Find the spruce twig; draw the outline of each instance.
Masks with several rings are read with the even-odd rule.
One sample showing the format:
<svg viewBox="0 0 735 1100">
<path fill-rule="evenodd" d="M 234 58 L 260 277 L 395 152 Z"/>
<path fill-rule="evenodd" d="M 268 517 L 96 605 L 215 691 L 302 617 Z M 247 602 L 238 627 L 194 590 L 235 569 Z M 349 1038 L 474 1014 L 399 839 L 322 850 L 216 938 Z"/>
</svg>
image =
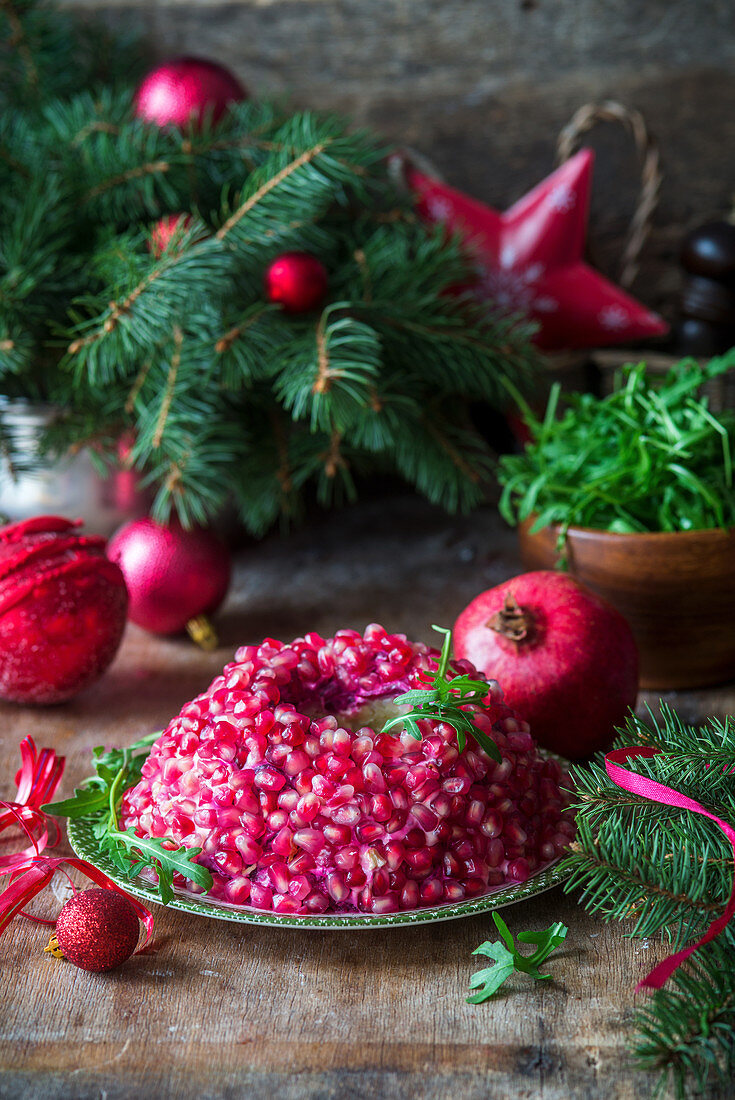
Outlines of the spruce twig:
<svg viewBox="0 0 735 1100">
<path fill-rule="evenodd" d="M 565 863 L 571 874 L 565 889 L 581 889 L 580 903 L 607 920 L 634 921 L 627 934 L 638 938 L 662 932 L 673 950 L 698 939 L 725 907 L 731 891 L 734 871 L 731 847 L 719 829 L 701 816 L 652 803 L 620 790 L 607 775 L 601 763 L 572 769 L 577 791 L 577 838 Z M 654 992 L 636 1015 L 636 1034 L 630 1049 L 640 1065 L 659 1073 L 659 1091 L 671 1084 L 680 1100 L 705 1090 L 711 1082 L 727 1083 L 735 1067 L 735 974 L 732 967 L 735 934 L 730 926 L 716 940 L 696 952 L 675 974 L 665 988 Z M 615 745 L 652 744 L 661 750 L 661 755 L 634 761 L 636 770 L 687 795 L 727 822 L 735 822 L 735 719 L 712 721 L 700 728 L 689 726 L 669 707 L 661 704 L 661 718 L 631 718 Z"/>
</svg>

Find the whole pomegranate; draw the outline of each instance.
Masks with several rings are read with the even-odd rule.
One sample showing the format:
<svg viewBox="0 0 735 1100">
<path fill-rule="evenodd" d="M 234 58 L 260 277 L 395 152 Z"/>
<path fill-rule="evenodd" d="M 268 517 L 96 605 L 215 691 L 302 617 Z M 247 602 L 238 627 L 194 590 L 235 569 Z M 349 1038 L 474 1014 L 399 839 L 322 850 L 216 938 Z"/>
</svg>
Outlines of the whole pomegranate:
<svg viewBox="0 0 735 1100">
<path fill-rule="evenodd" d="M 467 659 L 500 683 L 506 702 L 530 723 L 535 738 L 543 746 L 569 759 L 579 759 L 611 744 L 615 726 L 624 722 L 628 710 L 635 705 L 638 687 L 638 653 L 632 631 L 625 619 L 610 603 L 568 575 L 551 571 L 537 571 L 519 575 L 477 596 L 459 616 L 454 627 L 455 655 Z"/>
</svg>

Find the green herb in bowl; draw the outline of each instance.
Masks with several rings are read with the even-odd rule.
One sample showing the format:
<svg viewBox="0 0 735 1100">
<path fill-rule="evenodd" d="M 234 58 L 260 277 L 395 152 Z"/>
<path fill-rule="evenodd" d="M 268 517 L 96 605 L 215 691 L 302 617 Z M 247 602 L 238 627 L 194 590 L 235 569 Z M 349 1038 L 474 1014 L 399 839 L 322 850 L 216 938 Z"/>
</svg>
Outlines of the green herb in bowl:
<svg viewBox="0 0 735 1100">
<path fill-rule="evenodd" d="M 681 360 L 664 377 L 650 375 L 644 363 L 624 367 L 608 396 L 600 398 L 588 393 L 569 395 L 559 416 L 560 386 L 553 386 L 544 418 L 539 421 L 526 405 L 523 412 L 533 437 L 522 454 L 501 457 L 498 474 L 503 488 L 499 511 L 510 524 L 521 523 L 533 516 L 533 533 L 547 527 L 560 527 L 560 545 L 569 527 L 584 527 L 620 533 L 671 532 L 735 526 L 735 494 L 733 470 L 735 459 L 735 411 L 713 413 L 701 387 L 735 366 L 735 349 L 703 366 L 690 359 Z"/>
</svg>

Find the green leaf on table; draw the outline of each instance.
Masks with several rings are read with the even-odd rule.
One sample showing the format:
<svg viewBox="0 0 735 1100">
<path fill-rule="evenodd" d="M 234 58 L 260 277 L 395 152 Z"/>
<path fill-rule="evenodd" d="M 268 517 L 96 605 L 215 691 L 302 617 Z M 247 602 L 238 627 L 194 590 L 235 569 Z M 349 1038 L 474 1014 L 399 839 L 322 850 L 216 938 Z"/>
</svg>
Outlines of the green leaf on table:
<svg viewBox="0 0 735 1100">
<path fill-rule="evenodd" d="M 561 922 L 556 922 L 546 929 L 536 932 L 529 931 L 519 933 L 517 939 L 519 943 L 536 945 L 536 950 L 530 955 L 522 955 L 515 945 L 513 937 L 503 919 L 495 912 L 491 915 L 503 941 L 485 941 L 472 954 L 486 956 L 494 961 L 494 965 L 474 973 L 470 979 L 470 990 L 478 990 L 467 997 L 468 1003 L 479 1004 L 489 999 L 515 973 L 524 973 L 537 980 L 547 980 L 551 978 L 550 974 L 540 972 L 539 967 L 558 946 L 564 942 L 568 929 Z"/>
</svg>

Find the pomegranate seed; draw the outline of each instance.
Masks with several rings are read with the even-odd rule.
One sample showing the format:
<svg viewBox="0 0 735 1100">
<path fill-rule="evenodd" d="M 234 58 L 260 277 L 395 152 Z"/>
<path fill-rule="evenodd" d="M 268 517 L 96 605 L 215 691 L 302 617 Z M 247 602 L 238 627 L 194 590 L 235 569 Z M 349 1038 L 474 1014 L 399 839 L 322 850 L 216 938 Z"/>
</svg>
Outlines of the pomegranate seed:
<svg viewBox="0 0 735 1100">
<path fill-rule="evenodd" d="M 294 833 L 293 840 L 296 845 L 313 855 L 317 854 L 323 848 L 325 843 L 323 834 L 319 830 L 306 828 L 298 831 Z"/>
<path fill-rule="evenodd" d="M 214 861 L 218 869 L 224 874 L 231 878 L 240 877 L 243 871 L 243 862 L 240 856 L 236 853 L 222 848 L 214 857 Z"/>
<path fill-rule="evenodd" d="M 492 810 L 487 813 L 482 822 L 480 827 L 482 832 L 489 838 L 494 838 L 499 836 L 503 830 L 503 817 L 496 811 Z"/>
<path fill-rule="evenodd" d="M 389 878 L 389 872 L 384 868 L 379 868 L 373 876 L 371 885 L 374 896 L 380 896 L 385 894 L 388 890 L 390 885 Z"/>
<path fill-rule="evenodd" d="M 250 836 L 243 834 L 236 839 L 236 846 L 246 866 L 258 863 L 263 853 L 261 846 Z"/>
<path fill-rule="evenodd" d="M 330 844 L 334 846 L 343 846 L 349 843 L 353 834 L 349 826 L 337 824 L 324 825 L 323 834 L 325 839 Z"/>
<path fill-rule="evenodd" d="M 274 852 L 284 857 L 290 857 L 293 850 L 293 832 L 288 828 L 283 826 L 279 831 L 271 840 L 271 847 Z"/>
<path fill-rule="evenodd" d="M 247 877 L 239 876 L 226 883 L 224 890 L 226 900 L 231 903 L 237 905 L 241 905 L 245 904 L 250 896 L 251 890 L 251 882 Z"/>
<path fill-rule="evenodd" d="M 444 882 L 443 893 L 444 900 L 448 902 L 457 902 L 462 900 L 465 896 L 465 888 L 461 883 L 453 881 Z"/>
<path fill-rule="evenodd" d="M 305 900 L 312 890 L 312 885 L 309 879 L 306 875 L 300 875 L 290 879 L 288 886 L 288 893 L 299 901 Z"/>
<path fill-rule="evenodd" d="M 330 813 L 333 823 L 350 826 L 354 826 L 360 821 L 361 815 L 359 808 L 355 805 L 351 805 L 347 804 L 339 807 Z"/>
<path fill-rule="evenodd" d="M 443 898 L 444 888 L 441 881 L 436 878 L 428 878 L 423 881 L 420 888 L 420 896 L 422 901 L 427 905 L 434 904 Z"/>
<path fill-rule="evenodd" d="M 343 902 L 349 896 L 350 891 L 341 875 L 337 872 L 333 872 L 328 875 L 326 880 L 328 893 L 333 900 L 337 903 Z"/>
<path fill-rule="evenodd" d="M 304 907 L 311 912 L 320 913 L 326 912 L 329 908 L 329 900 L 325 895 L 317 891 L 313 891 L 305 900 Z"/>
<path fill-rule="evenodd" d="M 276 891 L 282 894 L 288 891 L 290 880 L 288 869 L 285 863 L 275 863 L 269 867 L 268 874 L 271 882 Z"/>
<path fill-rule="evenodd" d="M 433 858 L 431 852 L 426 849 L 414 849 L 406 852 L 405 859 L 414 873 L 419 874 L 427 872 L 431 867 L 433 863 Z"/>
<path fill-rule="evenodd" d="M 409 880 L 402 889 L 400 897 L 401 908 L 405 910 L 411 910 L 417 908 L 420 898 L 419 884 L 413 880 Z"/>
<path fill-rule="evenodd" d="M 486 853 L 486 860 L 490 868 L 498 868 L 505 858 L 505 851 L 504 846 L 501 840 L 496 838 L 491 840 L 487 846 Z"/>
<path fill-rule="evenodd" d="M 469 805 L 465 816 L 466 824 L 472 827 L 480 826 L 485 813 L 485 806 L 482 801 L 476 800 L 472 800 Z"/>
<path fill-rule="evenodd" d="M 306 852 L 302 851 L 289 861 L 289 871 L 293 876 L 297 876 L 313 870 L 315 866 L 315 860 Z"/>
<path fill-rule="evenodd" d="M 305 824 L 313 820 L 319 813 L 321 806 L 320 799 L 314 794 L 310 792 L 298 799 L 296 806 L 296 812 Z"/>
<path fill-rule="evenodd" d="M 407 818 L 407 814 L 403 811 L 398 811 L 391 816 L 391 817 L 385 825 L 386 832 L 393 833 L 403 828 Z"/>
<path fill-rule="evenodd" d="M 335 864 L 340 868 L 344 870 L 357 866 L 359 859 L 359 848 L 355 845 L 347 845 L 335 853 L 334 858 Z"/>
<path fill-rule="evenodd" d="M 507 871 L 509 878 L 519 882 L 523 882 L 529 877 L 530 871 L 528 860 L 522 857 L 517 859 L 512 860 L 508 865 Z"/>
<path fill-rule="evenodd" d="M 438 818 L 427 806 L 421 803 L 416 803 L 411 808 L 410 815 L 423 831 L 430 831 L 436 827 L 438 823 Z"/>
<path fill-rule="evenodd" d="M 387 822 L 393 815 L 394 809 L 392 801 L 386 795 L 376 795 L 371 799 L 370 812 L 373 818 L 378 822 Z"/>
</svg>

